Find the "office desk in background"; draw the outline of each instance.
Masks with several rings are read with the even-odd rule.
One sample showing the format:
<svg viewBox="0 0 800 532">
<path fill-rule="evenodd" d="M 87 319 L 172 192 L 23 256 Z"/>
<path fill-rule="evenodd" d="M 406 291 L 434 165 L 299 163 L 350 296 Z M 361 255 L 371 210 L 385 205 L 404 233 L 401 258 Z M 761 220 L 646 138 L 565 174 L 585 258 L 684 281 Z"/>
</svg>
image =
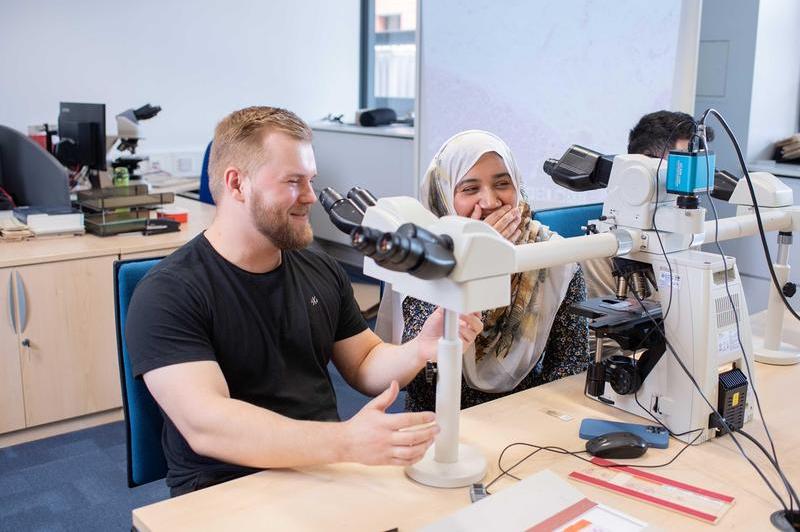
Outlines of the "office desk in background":
<svg viewBox="0 0 800 532">
<path fill-rule="evenodd" d="M 414 128 L 401 125 L 370 127 L 324 122 L 310 124 L 314 132 L 313 142 L 318 173 L 315 183 L 317 193 L 326 187 L 332 187 L 344 196 L 354 186 L 361 186 L 372 192 L 377 198 L 395 196 L 407 196 L 416 197 L 418 185 L 414 168 Z M 363 261 L 362 256 L 350 248 L 348 236 L 334 227 L 321 206 L 317 203 L 311 208 L 310 221 L 316 238 L 325 251 L 341 261 L 359 267 Z"/>
<path fill-rule="evenodd" d="M 74 237 L 32 239 L 21 242 L 0 242 L 0 407 L 0 447 L 121 419 L 121 397 L 117 364 L 113 287 L 113 262 L 117 260 L 166 256 L 208 227 L 215 210 L 213 206 L 178 197 L 174 205 L 189 211 L 189 220 L 179 232 L 145 236 L 138 232 L 100 238 L 90 234 Z"/>
<path fill-rule="evenodd" d="M 800 164 L 779 163 L 773 160 L 757 160 L 748 164 L 748 171 L 753 172 L 758 171 L 771 173 L 778 177 L 800 178 Z"/>
<path fill-rule="evenodd" d="M 401 467 L 371 467 L 348 463 L 325 466 L 264 471 L 203 490 L 133 510 L 133 524 L 139 531 L 272 529 L 281 530 L 413 530 L 433 522 L 470 504 L 467 488 L 439 489 L 423 486 L 406 478 Z M 582 450 L 585 442 L 578 438 L 578 428 L 583 417 L 599 417 L 641 423 L 645 420 L 590 400 L 582 395 L 585 373 L 464 410 L 461 416 L 461 440 L 480 447 L 490 464 L 485 482 L 498 475 L 497 458 L 505 446 L 515 441 L 558 446 L 571 450 Z M 734 505 L 715 527 L 694 519 L 583 484 L 573 484 L 590 499 L 608 505 L 665 530 L 770 530 L 769 515 L 779 507 L 772 494 L 726 436 L 686 450 L 675 463 L 652 472 L 736 497 Z M 784 471 L 796 486 L 800 479 L 800 411 L 785 403 L 800 380 L 800 366 L 781 367 L 756 364 L 757 386 Z M 548 468 L 564 479 L 572 471 L 585 469 L 586 464 L 573 457 L 540 452 L 513 471 L 522 478 Z M 631 461 L 631 466 L 668 462 L 684 445 L 672 438 L 668 450 L 651 449 L 640 459 Z M 763 456 L 750 444 L 743 443 L 750 456 L 765 472 L 771 470 Z M 506 454 L 505 468 L 529 453 L 531 449 L 519 448 Z M 747 425 L 747 431 L 766 443 L 760 420 Z M 505 477 L 491 488 L 498 491 L 516 481 Z M 568 422 L 547 413 L 550 409 L 573 416 Z M 775 484 L 776 476 L 769 471 L 768 476 Z"/>
<path fill-rule="evenodd" d="M 153 192 L 167 192 L 182 193 L 199 190 L 200 186 L 200 178 L 196 176 L 192 177 L 156 176 L 144 176 L 143 181 L 149 184 Z"/>
</svg>

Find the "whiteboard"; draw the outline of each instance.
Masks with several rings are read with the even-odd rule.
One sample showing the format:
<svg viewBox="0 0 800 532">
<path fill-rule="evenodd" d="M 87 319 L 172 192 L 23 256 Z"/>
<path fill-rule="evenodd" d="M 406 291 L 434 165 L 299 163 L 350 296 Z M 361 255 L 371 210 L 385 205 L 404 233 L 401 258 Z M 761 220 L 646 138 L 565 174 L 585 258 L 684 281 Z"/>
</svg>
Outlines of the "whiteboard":
<svg viewBox="0 0 800 532">
<path fill-rule="evenodd" d="M 606 191 L 575 193 L 554 184 L 541 168 L 546 158 L 559 158 L 571 144 L 580 144 L 607 154 L 626 153 L 628 132 L 643 114 L 664 108 L 693 113 L 700 15 L 700 0 L 566 0 L 562 1 L 486 0 L 420 0 L 419 61 L 417 115 L 417 165 L 420 177 L 443 141 L 461 130 L 477 128 L 495 132 L 509 144 L 522 172 L 526 189 L 536 208 L 603 201 Z"/>
</svg>

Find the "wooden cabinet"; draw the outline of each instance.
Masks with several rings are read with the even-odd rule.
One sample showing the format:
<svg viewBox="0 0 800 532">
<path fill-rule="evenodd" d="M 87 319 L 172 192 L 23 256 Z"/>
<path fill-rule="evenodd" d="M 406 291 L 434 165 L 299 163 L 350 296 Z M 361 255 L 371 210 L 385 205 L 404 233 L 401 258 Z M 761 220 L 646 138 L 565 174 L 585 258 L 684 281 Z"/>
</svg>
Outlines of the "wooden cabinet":
<svg viewBox="0 0 800 532">
<path fill-rule="evenodd" d="M 92 235 L 60 239 L 35 239 L 23 242 L 0 242 L 0 447 L 119 419 L 122 405 L 117 357 L 113 280 L 113 264 L 115 260 L 166 256 L 205 229 L 213 217 L 215 207 L 180 198 L 175 204 L 190 212 L 190 221 L 180 232 L 149 236 L 123 235 L 100 238 Z"/>
<path fill-rule="evenodd" d="M 17 332 L 19 328 L 16 311 L 15 282 L 13 268 L 0 268 L 0 433 L 21 429 L 25 427 L 25 416 L 19 352 L 19 338 Z"/>
<path fill-rule="evenodd" d="M 122 405 L 117 355 L 113 281 L 113 264 L 118 255 L 106 255 L 97 257 L 51 262 L 0 269 L 0 332 L 0 434 L 118 408 Z M 121 255 L 122 260 L 166 256 L 174 248 Z"/>
<path fill-rule="evenodd" d="M 122 406 L 117 362 L 112 272 L 115 255 L 84 259 L 24 266 L 15 269 L 20 281 L 17 286 L 20 314 L 20 355 L 27 427 L 110 409 Z"/>
</svg>

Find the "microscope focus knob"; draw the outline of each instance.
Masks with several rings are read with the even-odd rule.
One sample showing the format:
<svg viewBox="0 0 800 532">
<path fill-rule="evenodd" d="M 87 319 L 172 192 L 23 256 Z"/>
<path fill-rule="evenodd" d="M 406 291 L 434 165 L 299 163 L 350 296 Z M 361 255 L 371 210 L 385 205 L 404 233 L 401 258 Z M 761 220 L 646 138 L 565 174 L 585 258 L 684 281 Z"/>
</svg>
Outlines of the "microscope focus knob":
<svg viewBox="0 0 800 532">
<path fill-rule="evenodd" d="M 609 381 L 613 390 L 620 395 L 626 395 L 635 392 L 640 385 L 634 364 L 632 359 L 626 356 L 616 355 L 610 358 L 608 362 L 608 369 Z"/>
<path fill-rule="evenodd" d="M 787 282 L 782 288 L 782 291 L 784 295 L 788 298 L 790 298 L 794 296 L 797 290 L 797 287 L 795 283 L 791 282 Z"/>
</svg>

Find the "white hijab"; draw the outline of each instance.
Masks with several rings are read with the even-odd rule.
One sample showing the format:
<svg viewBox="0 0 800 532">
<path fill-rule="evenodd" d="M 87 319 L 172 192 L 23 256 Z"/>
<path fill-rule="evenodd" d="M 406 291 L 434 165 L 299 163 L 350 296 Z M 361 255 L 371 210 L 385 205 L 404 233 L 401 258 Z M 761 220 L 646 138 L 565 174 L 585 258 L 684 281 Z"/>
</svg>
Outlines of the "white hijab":
<svg viewBox="0 0 800 532">
<path fill-rule="evenodd" d="M 477 360 L 474 344 L 464 352 L 464 376 L 470 387 L 487 392 L 499 393 L 511 390 L 531 371 L 541 358 L 555 317 L 578 266 L 572 263 L 536 272 L 529 272 L 536 281 L 534 293 L 521 324 L 515 332 L 510 348 L 505 356 L 484 356 Z M 517 192 L 517 204 L 525 200 L 520 173 L 509 148 L 499 137 L 486 131 L 468 130 L 457 134 L 447 140 L 435 155 L 425 174 L 420 191 L 420 202 L 437 216 L 456 215 L 453 201 L 457 185 L 485 153 L 493 152 L 501 156 Z M 387 284 L 382 298 L 375 331 L 385 340 L 399 343 L 403 333 L 402 295 L 395 294 Z M 538 241 L 561 237 L 535 222 L 531 222 L 530 231 Z"/>
</svg>

